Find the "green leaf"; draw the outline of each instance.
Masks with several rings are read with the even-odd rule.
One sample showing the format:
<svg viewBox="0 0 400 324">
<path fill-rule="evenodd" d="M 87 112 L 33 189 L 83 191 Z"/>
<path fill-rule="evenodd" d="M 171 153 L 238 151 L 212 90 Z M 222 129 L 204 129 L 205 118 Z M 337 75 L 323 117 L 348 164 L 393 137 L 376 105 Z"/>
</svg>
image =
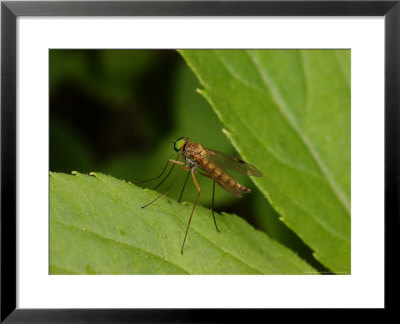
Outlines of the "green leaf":
<svg viewBox="0 0 400 324">
<path fill-rule="evenodd" d="M 55 172 L 50 174 L 50 274 L 293 274 L 316 273 L 316 271 L 294 253 L 255 229 L 239 217 L 230 214 L 216 215 L 220 233 L 215 230 L 210 210 L 197 205 L 191 224 L 183 256 L 180 250 L 192 204 L 181 204 L 164 196 L 145 209 L 140 208 L 156 197 L 158 193 L 140 188 L 121 180 L 95 172 L 91 176 L 80 174 L 75 172 L 73 176 Z"/>
<path fill-rule="evenodd" d="M 315 257 L 326 266 L 337 273 L 350 273 L 350 166 L 351 162 L 350 139 L 350 50 L 182 50 L 181 54 L 197 76 L 205 89 L 200 91 L 207 99 L 226 128 L 226 134 L 243 158 L 256 165 L 264 173 L 264 177 L 254 181 L 280 215 L 283 222 L 300 236 L 315 252 Z"/>
</svg>

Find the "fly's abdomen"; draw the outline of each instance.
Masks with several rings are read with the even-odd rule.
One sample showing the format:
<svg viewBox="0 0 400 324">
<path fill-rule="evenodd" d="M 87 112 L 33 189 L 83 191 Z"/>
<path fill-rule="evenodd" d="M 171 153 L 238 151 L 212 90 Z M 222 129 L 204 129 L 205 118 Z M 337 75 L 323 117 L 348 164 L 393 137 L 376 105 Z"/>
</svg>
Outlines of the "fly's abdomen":
<svg viewBox="0 0 400 324">
<path fill-rule="evenodd" d="M 202 168 L 210 175 L 213 180 L 222 185 L 228 186 L 233 189 L 245 193 L 252 191 L 250 189 L 245 187 L 240 184 L 234 179 L 232 177 L 225 173 L 219 168 L 211 161 L 205 157 L 201 157 L 197 159 Z"/>
</svg>

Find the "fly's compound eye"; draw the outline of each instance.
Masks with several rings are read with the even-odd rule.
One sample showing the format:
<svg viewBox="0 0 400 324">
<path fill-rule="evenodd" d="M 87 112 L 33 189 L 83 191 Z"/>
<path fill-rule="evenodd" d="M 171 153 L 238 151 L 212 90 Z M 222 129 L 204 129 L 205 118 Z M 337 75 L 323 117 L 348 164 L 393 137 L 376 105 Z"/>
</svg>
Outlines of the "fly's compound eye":
<svg viewBox="0 0 400 324">
<path fill-rule="evenodd" d="M 186 138 L 179 138 L 179 139 L 175 141 L 174 145 L 174 149 L 177 153 L 178 152 L 183 149 L 187 141 Z"/>
</svg>

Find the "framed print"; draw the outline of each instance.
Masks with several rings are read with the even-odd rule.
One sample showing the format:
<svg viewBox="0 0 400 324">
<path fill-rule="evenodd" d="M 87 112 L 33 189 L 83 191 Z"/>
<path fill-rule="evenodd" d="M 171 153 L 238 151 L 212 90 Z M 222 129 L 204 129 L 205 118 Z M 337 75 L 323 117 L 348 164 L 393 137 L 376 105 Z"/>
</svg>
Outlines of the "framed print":
<svg viewBox="0 0 400 324">
<path fill-rule="evenodd" d="M 389 269 L 391 239 L 398 233 L 398 169 L 399 1 L 253 1 L 127 1 L 123 2 L 5 1 L 1 5 L 2 42 L 1 57 L 1 160 L 1 320 L 6 322 L 35 321 L 113 322 L 138 321 L 226 321 L 253 309 L 288 308 L 390 308 L 391 300 L 386 297 L 395 278 Z"/>
</svg>

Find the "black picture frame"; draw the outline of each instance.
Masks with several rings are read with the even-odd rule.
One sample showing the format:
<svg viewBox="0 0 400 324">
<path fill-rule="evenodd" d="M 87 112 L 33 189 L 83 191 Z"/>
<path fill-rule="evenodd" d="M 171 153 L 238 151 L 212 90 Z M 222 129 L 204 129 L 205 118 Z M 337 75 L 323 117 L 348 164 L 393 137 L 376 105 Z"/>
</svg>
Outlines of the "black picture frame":
<svg viewBox="0 0 400 324">
<path fill-rule="evenodd" d="M 400 0 L 392 1 L 270 1 L 99 1 L 1 1 L 1 8 L 1 316 L 0 320 L 7 323 L 44 322 L 54 323 L 119 322 L 236 322 L 241 316 L 259 316 L 249 312 L 260 312 L 264 310 L 230 310 L 218 309 L 214 310 L 120 309 L 16 309 L 16 161 L 16 39 L 17 35 L 16 20 L 18 16 L 384 16 L 385 20 L 385 309 L 396 307 L 395 301 L 390 299 L 399 280 L 394 268 L 389 265 L 391 256 L 399 255 L 397 250 L 400 224 L 399 217 L 399 169 L 400 89 Z M 391 240 L 396 240 L 394 245 Z"/>
</svg>

